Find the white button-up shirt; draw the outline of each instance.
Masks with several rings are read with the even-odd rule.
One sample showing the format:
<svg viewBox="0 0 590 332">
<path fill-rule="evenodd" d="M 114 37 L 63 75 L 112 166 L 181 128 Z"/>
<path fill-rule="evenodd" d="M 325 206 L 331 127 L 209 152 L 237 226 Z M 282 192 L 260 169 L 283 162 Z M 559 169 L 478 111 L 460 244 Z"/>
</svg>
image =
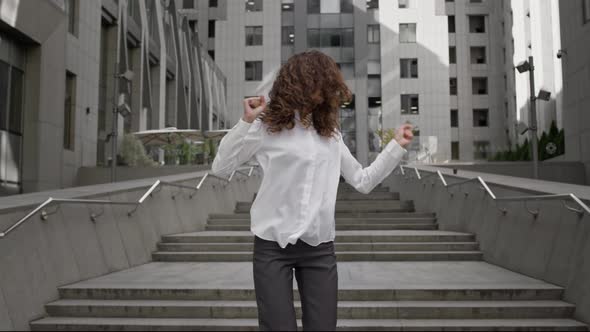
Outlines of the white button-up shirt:
<svg viewBox="0 0 590 332">
<path fill-rule="evenodd" d="M 308 128 L 302 127 L 296 111 L 296 124 L 293 129 L 270 135 L 261 120 L 257 119 L 251 124 L 241 120 L 234 127 L 222 140 L 212 166 L 212 172 L 219 176 L 228 176 L 243 164 L 253 159 L 259 163 L 264 175 L 261 186 L 251 209 L 251 231 L 257 236 L 263 239 L 277 242 L 283 248 L 299 239 L 313 246 L 335 240 L 335 206 L 340 174 L 351 185 L 362 193 L 368 194 L 391 173 L 399 163 L 406 151 L 394 139 L 389 143 L 370 166 L 365 168 L 353 157 L 340 135 L 330 138 L 320 136 L 313 127 Z"/>
</svg>

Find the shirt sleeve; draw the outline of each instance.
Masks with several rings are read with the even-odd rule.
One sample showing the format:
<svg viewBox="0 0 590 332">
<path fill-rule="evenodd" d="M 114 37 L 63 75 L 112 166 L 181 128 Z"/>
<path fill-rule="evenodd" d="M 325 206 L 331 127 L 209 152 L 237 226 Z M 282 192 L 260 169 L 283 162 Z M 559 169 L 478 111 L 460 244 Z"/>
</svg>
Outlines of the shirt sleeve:
<svg viewBox="0 0 590 332">
<path fill-rule="evenodd" d="M 262 141 L 262 123 L 260 119 L 255 120 L 252 124 L 241 119 L 228 133 L 221 141 L 215 158 L 212 164 L 211 172 L 219 177 L 229 177 L 231 173 L 237 169 L 242 165 L 252 159 L 259 148 Z"/>
<path fill-rule="evenodd" d="M 369 193 L 389 175 L 398 165 L 407 151 L 394 140 L 390 141 L 388 144 L 369 167 L 363 168 L 361 164 L 356 160 L 340 136 L 341 166 L 341 173 L 345 180 L 358 191 L 365 194 Z"/>
</svg>

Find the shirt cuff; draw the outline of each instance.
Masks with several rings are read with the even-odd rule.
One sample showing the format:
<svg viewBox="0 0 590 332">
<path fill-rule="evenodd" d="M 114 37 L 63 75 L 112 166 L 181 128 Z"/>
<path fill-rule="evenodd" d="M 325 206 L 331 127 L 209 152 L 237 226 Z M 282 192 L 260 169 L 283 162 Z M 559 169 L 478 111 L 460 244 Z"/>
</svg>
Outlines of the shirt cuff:
<svg viewBox="0 0 590 332">
<path fill-rule="evenodd" d="M 253 123 L 249 123 L 240 118 L 240 119 L 236 125 L 234 126 L 233 131 L 237 134 L 241 136 L 245 136 L 248 132 Z"/>
<path fill-rule="evenodd" d="M 392 139 L 383 150 L 385 152 L 393 156 L 403 156 L 406 152 L 407 154 L 407 150 L 400 145 L 395 139 Z"/>
</svg>

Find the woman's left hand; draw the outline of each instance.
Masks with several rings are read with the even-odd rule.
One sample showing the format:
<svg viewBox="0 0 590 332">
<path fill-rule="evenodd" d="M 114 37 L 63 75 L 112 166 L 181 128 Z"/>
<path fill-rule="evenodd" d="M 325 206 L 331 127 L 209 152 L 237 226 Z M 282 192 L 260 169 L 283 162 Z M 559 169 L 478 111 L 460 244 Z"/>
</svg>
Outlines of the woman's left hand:
<svg viewBox="0 0 590 332">
<path fill-rule="evenodd" d="M 398 143 L 401 146 L 405 148 L 407 146 L 412 142 L 414 136 L 413 133 L 413 126 L 409 124 L 405 124 L 405 125 L 399 127 L 396 131 L 395 135 L 395 139 Z"/>
</svg>

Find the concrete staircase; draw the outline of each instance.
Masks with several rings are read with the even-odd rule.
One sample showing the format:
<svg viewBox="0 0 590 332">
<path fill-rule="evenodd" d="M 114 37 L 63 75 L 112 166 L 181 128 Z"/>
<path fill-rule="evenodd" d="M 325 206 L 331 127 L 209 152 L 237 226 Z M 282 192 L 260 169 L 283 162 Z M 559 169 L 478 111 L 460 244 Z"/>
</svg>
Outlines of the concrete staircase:
<svg viewBox="0 0 590 332">
<path fill-rule="evenodd" d="M 587 326 L 572 319 L 576 307 L 561 300 L 563 295 L 562 288 L 520 275 L 482 262 L 482 255 L 472 234 L 438 231 L 434 214 L 414 212 L 413 202 L 402 202 L 396 194 L 381 186 L 369 195 L 358 194 L 347 185 L 340 185 L 336 217 L 337 231 L 336 248 L 339 265 L 339 330 L 483 330 L 528 330 L 559 331 L 566 330 L 587 331 Z M 31 323 L 32 330 L 257 330 L 257 313 L 251 273 L 252 247 L 253 237 L 249 231 L 249 203 L 238 203 L 234 214 L 216 214 L 209 217 L 206 231 L 164 236 L 153 254 L 154 263 L 59 288 L 60 299 L 46 305 L 47 317 Z M 296 309 L 300 318 L 300 304 L 297 300 Z M 295 288 L 295 299 L 299 298 Z"/>
</svg>

